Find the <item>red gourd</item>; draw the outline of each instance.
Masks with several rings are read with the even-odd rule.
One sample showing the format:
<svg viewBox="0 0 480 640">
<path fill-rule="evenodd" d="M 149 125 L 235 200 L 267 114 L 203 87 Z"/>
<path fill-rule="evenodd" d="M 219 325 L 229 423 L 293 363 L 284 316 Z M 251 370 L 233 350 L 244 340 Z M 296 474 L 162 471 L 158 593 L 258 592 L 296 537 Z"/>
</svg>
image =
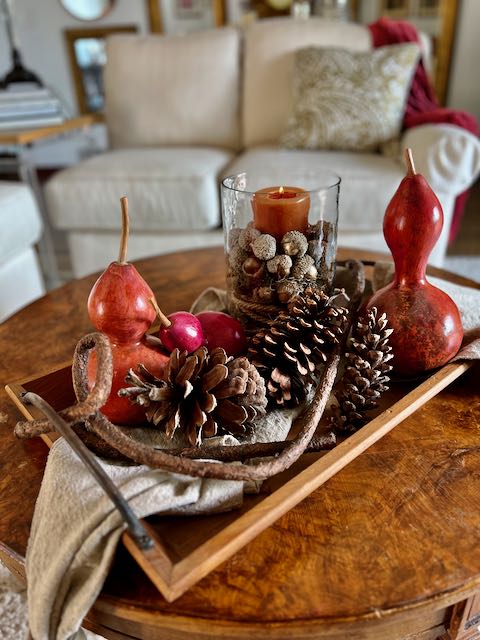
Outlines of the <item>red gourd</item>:
<svg viewBox="0 0 480 640">
<path fill-rule="evenodd" d="M 383 226 L 384 236 L 393 256 L 395 267 L 395 276 L 393 282 L 375 293 L 368 303 L 368 308 L 374 307 L 387 314 L 390 325 L 394 330 L 390 340 L 394 356 L 392 363 L 396 373 L 402 376 L 416 375 L 443 365 L 456 354 L 462 342 L 463 332 L 459 311 L 452 299 L 445 293 L 426 280 L 426 267 L 429 256 L 440 235 L 443 225 L 443 213 L 441 204 L 423 176 L 416 173 L 411 150 L 407 149 L 405 153 L 407 168 L 407 174 L 400 184 L 386 210 Z"/>
<path fill-rule="evenodd" d="M 169 357 L 163 350 L 159 339 L 146 335 L 157 315 L 151 304 L 154 295 L 151 289 L 132 264 L 126 261 L 129 229 L 128 206 L 127 198 L 123 196 L 121 200 L 122 214 L 122 235 L 118 262 L 112 262 L 94 284 L 88 299 L 88 310 L 91 321 L 95 328 L 108 336 L 112 349 L 114 371 L 111 392 L 106 404 L 101 409 L 111 422 L 122 425 L 130 425 L 145 422 L 145 414 L 141 407 L 133 404 L 126 398 L 118 397 L 118 390 L 126 386 L 125 375 L 130 368 L 136 369 L 139 363 L 143 363 L 154 375 L 161 377 Z M 89 358 L 88 369 L 89 384 L 94 385 L 96 366 L 96 353 Z"/>
</svg>

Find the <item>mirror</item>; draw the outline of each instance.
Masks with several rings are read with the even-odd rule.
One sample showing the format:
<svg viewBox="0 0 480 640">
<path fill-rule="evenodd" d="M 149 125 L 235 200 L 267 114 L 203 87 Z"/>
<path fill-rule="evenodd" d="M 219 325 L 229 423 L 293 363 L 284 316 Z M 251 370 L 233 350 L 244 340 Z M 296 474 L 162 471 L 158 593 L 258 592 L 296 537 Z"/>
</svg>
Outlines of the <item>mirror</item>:
<svg viewBox="0 0 480 640">
<path fill-rule="evenodd" d="M 94 21 L 103 17 L 109 13 L 113 7 L 115 0 L 60 0 L 60 4 L 70 15 L 79 20 L 88 21 Z"/>
<path fill-rule="evenodd" d="M 69 55 L 72 73 L 79 111 L 82 114 L 92 113 L 101 114 L 104 107 L 103 71 L 106 60 L 105 39 L 113 33 L 132 33 L 137 31 L 137 27 L 133 24 L 114 27 L 70 29 L 65 30 L 64 34 Z"/>
</svg>

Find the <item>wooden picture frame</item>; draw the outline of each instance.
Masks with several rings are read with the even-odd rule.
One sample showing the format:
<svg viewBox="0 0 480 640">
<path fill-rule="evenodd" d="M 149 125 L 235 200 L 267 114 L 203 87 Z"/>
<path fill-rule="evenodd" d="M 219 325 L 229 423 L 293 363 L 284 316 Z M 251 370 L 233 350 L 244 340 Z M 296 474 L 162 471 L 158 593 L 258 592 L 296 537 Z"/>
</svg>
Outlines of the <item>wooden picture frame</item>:
<svg viewBox="0 0 480 640">
<path fill-rule="evenodd" d="M 199 28 L 211 27 L 212 28 L 221 26 L 225 24 L 226 9 L 225 8 L 225 0 L 191 0 L 187 3 L 181 0 L 173 0 L 172 8 L 177 14 L 177 19 L 172 29 L 172 20 L 168 18 L 167 11 L 170 5 L 167 5 L 168 0 L 146 0 L 150 30 L 153 33 L 175 33 L 195 30 Z M 209 11 L 211 19 L 205 24 L 206 17 L 201 15 L 201 5 L 206 5 L 210 2 Z M 198 9 L 194 8 L 198 1 Z M 197 20 L 194 18 L 197 14 Z M 184 18 L 181 17 L 183 12 Z M 198 26 L 194 23 L 198 22 Z"/>
<path fill-rule="evenodd" d="M 393 18 L 404 18 L 408 16 L 410 12 L 410 0 L 382 0 L 381 5 L 381 15 L 386 16 Z"/>
<path fill-rule="evenodd" d="M 287 16 L 291 15 L 291 11 L 293 0 L 286 0 L 274 2 L 267 0 L 251 0 L 249 4 L 252 10 L 255 12 L 257 19 L 267 18 L 281 16 Z"/>
<path fill-rule="evenodd" d="M 99 121 L 103 120 L 103 67 L 105 62 L 104 57 L 104 40 L 110 35 L 116 33 L 137 33 L 137 25 L 120 25 L 94 28 L 64 29 L 64 36 L 67 49 L 79 113 L 84 114 L 94 114 Z M 88 50 L 82 51 L 79 47 L 80 41 L 89 42 L 92 50 L 92 59 L 97 54 L 100 58 L 90 65 L 82 64 L 82 56 L 88 56 Z"/>
</svg>

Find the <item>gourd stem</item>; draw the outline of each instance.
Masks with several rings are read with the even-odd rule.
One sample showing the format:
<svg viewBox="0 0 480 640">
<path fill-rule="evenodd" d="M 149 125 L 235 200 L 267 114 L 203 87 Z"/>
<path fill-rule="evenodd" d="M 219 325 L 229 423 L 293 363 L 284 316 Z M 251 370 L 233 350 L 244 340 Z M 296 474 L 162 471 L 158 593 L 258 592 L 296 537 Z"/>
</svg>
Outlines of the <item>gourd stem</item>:
<svg viewBox="0 0 480 640">
<path fill-rule="evenodd" d="M 166 328 L 170 327 L 172 323 L 171 322 L 160 309 L 155 297 L 151 297 L 149 301 L 154 309 L 159 319 L 162 326 Z"/>
<path fill-rule="evenodd" d="M 417 174 L 415 167 L 413 156 L 411 148 L 406 148 L 404 152 L 404 157 L 407 168 L 407 175 L 409 176 L 413 176 Z"/>
<path fill-rule="evenodd" d="M 118 261 L 118 263 L 123 265 L 127 263 L 128 237 L 129 239 L 129 223 L 128 202 L 128 198 L 124 195 L 120 200 L 121 205 L 122 217 L 122 228 Z"/>
</svg>

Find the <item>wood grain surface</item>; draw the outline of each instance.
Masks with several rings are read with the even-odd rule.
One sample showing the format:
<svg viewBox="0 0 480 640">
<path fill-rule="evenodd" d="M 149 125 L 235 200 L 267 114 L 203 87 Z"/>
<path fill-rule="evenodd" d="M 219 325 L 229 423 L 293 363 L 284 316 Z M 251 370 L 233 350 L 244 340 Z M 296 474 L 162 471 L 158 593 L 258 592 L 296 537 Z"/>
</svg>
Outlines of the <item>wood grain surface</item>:
<svg viewBox="0 0 480 640">
<path fill-rule="evenodd" d="M 469 596 L 480 587 L 480 507 L 480 402 L 478 392 L 479 366 L 474 367 L 390 433 L 175 602 L 168 605 L 125 551 L 121 550 L 102 593 L 87 620 L 110 638 L 245 638 L 259 632 L 267 638 L 381 638 L 385 640 L 407 637 L 436 638 L 444 632 L 452 611 L 447 608 Z M 70 358 L 78 337 L 91 330 L 86 312 L 86 301 L 94 276 L 68 285 L 44 297 L 0 326 L 1 381 L 7 383 L 54 369 Z M 12 551 L 24 556 L 35 499 L 41 480 L 47 449 L 42 441 L 16 442 L 11 431 L 19 415 L 2 390 L 0 397 L 0 531 L 0 558 Z M 207 285 L 223 286 L 224 266 L 221 248 L 157 257 L 137 264 L 166 313 L 186 308 Z M 195 536 L 195 519 L 183 518 L 188 535 Z M 340 258 L 360 256 L 359 251 L 340 252 Z M 169 528 L 169 519 L 164 518 L 159 526 Z M 364 253 L 368 260 L 377 256 Z M 456 276 L 458 283 L 469 282 Z"/>
</svg>

